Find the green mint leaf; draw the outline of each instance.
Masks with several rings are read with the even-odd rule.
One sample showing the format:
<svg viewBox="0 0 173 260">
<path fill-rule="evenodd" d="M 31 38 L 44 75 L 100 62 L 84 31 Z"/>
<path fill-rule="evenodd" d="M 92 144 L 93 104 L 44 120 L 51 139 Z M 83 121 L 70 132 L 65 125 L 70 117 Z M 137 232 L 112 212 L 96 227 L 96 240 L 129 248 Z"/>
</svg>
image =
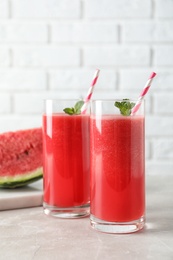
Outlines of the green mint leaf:
<svg viewBox="0 0 173 260">
<path fill-rule="evenodd" d="M 66 108 L 62 110 L 67 114 L 72 115 L 74 114 L 74 108 Z"/>
<path fill-rule="evenodd" d="M 81 113 L 81 109 L 84 103 L 85 102 L 81 100 L 77 102 L 74 106 L 74 107 L 70 108 L 66 108 L 62 110 L 67 114 L 72 115 L 77 115 Z"/>
<path fill-rule="evenodd" d="M 80 114 L 81 113 L 81 109 L 84 103 L 84 101 L 80 100 L 82 101 L 78 101 L 75 105 L 74 107 L 75 113 L 76 114 Z"/>
<path fill-rule="evenodd" d="M 131 112 L 131 110 L 135 105 L 135 103 L 129 101 L 129 99 L 123 99 L 123 101 L 121 102 L 116 101 L 114 104 L 117 108 L 119 108 L 121 115 L 128 116 L 130 116 Z"/>
</svg>

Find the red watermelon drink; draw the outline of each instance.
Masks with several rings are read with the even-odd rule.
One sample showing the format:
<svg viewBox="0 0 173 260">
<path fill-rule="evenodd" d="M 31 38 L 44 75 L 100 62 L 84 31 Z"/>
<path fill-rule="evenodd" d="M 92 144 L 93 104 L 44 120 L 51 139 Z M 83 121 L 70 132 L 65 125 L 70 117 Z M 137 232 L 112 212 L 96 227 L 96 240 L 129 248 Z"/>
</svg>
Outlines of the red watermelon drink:
<svg viewBox="0 0 173 260">
<path fill-rule="evenodd" d="M 90 161 L 89 154 L 90 150 L 89 121 L 89 114 L 80 115 L 82 114 L 67 114 L 62 110 L 69 105 L 70 109 L 74 105 L 76 101 L 67 101 L 47 100 L 46 103 L 46 112 L 43 116 L 43 153 L 44 161 L 43 165 L 44 171 L 44 212 L 49 215 L 60 217 L 72 218 L 85 216 L 89 214 L 89 179 Z M 71 102 L 71 104 L 67 103 Z"/>
<path fill-rule="evenodd" d="M 103 232 L 114 233 L 127 233 L 134 232 L 144 227 L 145 205 L 145 157 L 144 153 L 145 131 L 143 108 L 143 103 L 141 106 L 137 114 L 131 116 L 129 111 L 124 115 L 117 113 L 117 109 L 114 105 L 115 101 L 93 101 L 91 108 L 90 130 L 91 148 L 91 223 L 92 227 Z M 125 101 L 133 106 L 134 103 L 130 101 Z M 122 104 L 120 100 L 117 104 Z"/>
</svg>

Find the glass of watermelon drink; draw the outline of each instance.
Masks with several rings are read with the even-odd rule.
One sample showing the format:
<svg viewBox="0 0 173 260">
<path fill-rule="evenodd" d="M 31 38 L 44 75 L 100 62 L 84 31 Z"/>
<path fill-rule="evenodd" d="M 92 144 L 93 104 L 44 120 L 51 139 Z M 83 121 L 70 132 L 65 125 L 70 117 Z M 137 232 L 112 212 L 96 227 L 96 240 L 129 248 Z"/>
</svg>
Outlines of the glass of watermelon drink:
<svg viewBox="0 0 173 260">
<path fill-rule="evenodd" d="M 91 102 L 90 129 L 90 146 L 91 152 L 90 156 L 91 170 L 91 183 L 90 192 L 91 208 L 90 221 L 93 228 L 99 231 L 110 233 L 129 233 L 137 231 L 144 227 L 145 219 L 145 133 L 145 123 L 144 106 L 143 101 L 136 114 L 132 115 L 130 108 L 134 106 L 137 101 L 125 100 L 107 100 L 97 100 Z M 125 109 L 120 112 L 119 107 L 127 102 Z"/>
<path fill-rule="evenodd" d="M 45 214 L 57 217 L 66 218 L 72 218 L 83 217 L 89 215 L 90 204 L 89 183 L 90 178 L 89 174 L 90 168 L 90 126 L 90 119 L 88 110 L 85 114 L 80 114 L 80 106 L 76 105 L 74 108 L 75 103 L 81 103 L 74 100 L 45 100 L 45 111 L 43 115 L 43 155 L 44 161 L 43 166 L 44 172 L 43 176 L 44 184 L 44 200 L 43 205 Z M 65 107 L 70 114 L 63 111 Z"/>
</svg>

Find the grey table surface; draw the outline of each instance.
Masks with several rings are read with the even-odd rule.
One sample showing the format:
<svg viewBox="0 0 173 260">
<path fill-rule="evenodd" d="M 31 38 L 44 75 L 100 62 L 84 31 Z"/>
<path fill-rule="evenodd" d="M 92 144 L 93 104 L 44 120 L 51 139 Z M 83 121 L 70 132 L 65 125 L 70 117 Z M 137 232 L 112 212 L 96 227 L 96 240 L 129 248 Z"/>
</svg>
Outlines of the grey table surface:
<svg viewBox="0 0 173 260">
<path fill-rule="evenodd" d="M 127 259 L 160 259 L 162 260 L 173 259 L 173 176 L 168 176 L 146 176 L 147 218 L 146 227 L 141 231 L 133 234 L 117 235 L 101 233 L 94 230 L 90 227 L 89 218 L 75 219 L 57 219 L 44 215 L 42 207 L 38 207 L 14 210 L 0 211 L 0 259 L 5 260 L 16 260 L 45 259 L 52 260 L 56 259 L 69 260 L 80 259 L 101 260 L 118 259 L 122 260 Z"/>
</svg>

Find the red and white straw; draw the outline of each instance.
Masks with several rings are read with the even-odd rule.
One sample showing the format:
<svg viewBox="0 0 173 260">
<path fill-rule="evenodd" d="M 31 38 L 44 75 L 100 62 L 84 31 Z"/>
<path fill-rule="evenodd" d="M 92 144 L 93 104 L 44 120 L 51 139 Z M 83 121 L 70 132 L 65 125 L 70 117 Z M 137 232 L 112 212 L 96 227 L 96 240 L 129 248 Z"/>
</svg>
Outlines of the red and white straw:
<svg viewBox="0 0 173 260">
<path fill-rule="evenodd" d="M 138 110 L 142 102 L 142 101 L 147 93 L 150 87 L 154 77 L 156 76 L 156 73 L 154 72 L 152 72 L 148 80 L 149 81 L 147 81 L 145 86 L 140 94 L 140 95 L 137 102 L 136 103 L 131 112 L 131 115 L 134 115 Z"/>
<path fill-rule="evenodd" d="M 94 87 L 96 84 L 97 80 L 99 76 L 100 71 L 98 68 L 95 73 L 90 87 L 87 94 L 86 98 L 84 100 L 84 104 L 81 109 L 81 114 L 85 114 L 86 113 L 88 104 L 91 98 L 93 93 Z"/>
</svg>

